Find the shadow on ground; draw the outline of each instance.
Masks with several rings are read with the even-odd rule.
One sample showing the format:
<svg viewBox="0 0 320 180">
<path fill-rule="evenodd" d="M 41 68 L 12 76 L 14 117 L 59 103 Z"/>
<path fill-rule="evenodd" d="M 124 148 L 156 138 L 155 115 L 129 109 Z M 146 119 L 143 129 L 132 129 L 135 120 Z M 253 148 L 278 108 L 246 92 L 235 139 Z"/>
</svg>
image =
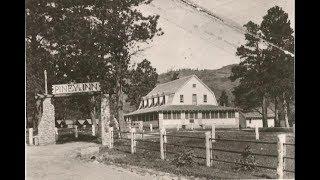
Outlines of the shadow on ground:
<svg viewBox="0 0 320 180">
<path fill-rule="evenodd" d="M 100 138 L 90 135 L 83 134 L 79 134 L 77 139 L 74 135 L 75 134 L 65 134 L 63 135 L 59 135 L 57 140 L 56 143 L 57 144 L 61 144 L 71 142 L 88 142 L 100 144 L 101 142 Z"/>
</svg>

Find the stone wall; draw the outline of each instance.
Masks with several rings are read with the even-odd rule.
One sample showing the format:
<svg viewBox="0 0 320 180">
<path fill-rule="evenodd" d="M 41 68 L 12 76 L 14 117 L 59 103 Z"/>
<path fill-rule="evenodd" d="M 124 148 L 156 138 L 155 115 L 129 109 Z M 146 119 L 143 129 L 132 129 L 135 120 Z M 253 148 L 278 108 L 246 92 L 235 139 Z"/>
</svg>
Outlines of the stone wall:
<svg viewBox="0 0 320 180">
<path fill-rule="evenodd" d="M 103 94 L 101 98 L 101 116 L 100 127 L 101 132 L 100 133 L 101 135 L 102 145 L 106 145 L 109 146 L 110 144 L 111 137 L 109 136 L 111 135 L 109 131 L 110 119 L 110 110 L 109 95 L 107 94 Z M 105 131 L 107 130 L 108 132 Z"/>
<path fill-rule="evenodd" d="M 51 99 L 50 97 L 46 97 L 43 102 L 43 113 L 40 121 L 38 125 L 38 139 L 39 145 L 55 144 L 55 112 L 54 107 L 51 101 Z"/>
</svg>

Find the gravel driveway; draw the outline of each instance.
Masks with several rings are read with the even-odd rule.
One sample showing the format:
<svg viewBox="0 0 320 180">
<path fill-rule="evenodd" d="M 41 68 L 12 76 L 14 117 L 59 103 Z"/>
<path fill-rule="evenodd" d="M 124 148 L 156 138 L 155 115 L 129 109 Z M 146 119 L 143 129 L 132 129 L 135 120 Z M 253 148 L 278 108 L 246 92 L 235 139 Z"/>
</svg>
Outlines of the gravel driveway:
<svg viewBox="0 0 320 180">
<path fill-rule="evenodd" d="M 105 180 L 110 179 L 115 180 L 119 179 L 123 180 L 128 179 L 133 180 L 166 179 L 180 179 L 178 178 L 172 178 L 172 176 L 165 175 L 147 174 L 143 174 L 130 170 L 119 167 L 106 165 L 97 163 L 87 162 L 83 162 L 78 160 L 74 158 L 76 150 L 80 148 L 88 147 L 94 145 L 93 143 L 79 142 L 72 142 L 74 143 L 69 143 L 53 145 L 41 146 L 26 147 L 26 179 L 29 180 L 96 180 Z"/>
</svg>

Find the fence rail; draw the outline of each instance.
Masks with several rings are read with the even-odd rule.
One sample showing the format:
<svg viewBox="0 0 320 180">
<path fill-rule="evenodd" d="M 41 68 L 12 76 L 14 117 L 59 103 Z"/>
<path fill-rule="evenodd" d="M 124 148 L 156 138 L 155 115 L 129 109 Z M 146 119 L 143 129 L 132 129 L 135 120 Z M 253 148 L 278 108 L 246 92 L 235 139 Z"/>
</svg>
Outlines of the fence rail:
<svg viewBox="0 0 320 180">
<path fill-rule="evenodd" d="M 157 149 L 159 150 L 153 149 L 142 147 L 136 146 L 136 148 L 141 149 L 152 151 L 160 152 L 159 151 L 161 150 Z"/>
<path fill-rule="evenodd" d="M 248 164 L 237 162 L 228 161 L 219 159 L 211 159 L 209 160 L 220 162 L 234 164 L 243 165 L 248 166 Z M 277 169 L 276 167 L 272 167 L 259 165 L 251 165 L 255 167 L 268 169 L 273 170 L 277 170 Z"/>
<path fill-rule="evenodd" d="M 185 138 L 198 139 L 205 140 L 205 138 L 190 136 L 185 136 L 175 135 L 171 135 L 167 134 L 163 136 L 172 137 L 176 137 Z"/>
<path fill-rule="evenodd" d="M 247 152 L 233 150 L 229 150 L 214 148 L 210 148 L 210 150 L 225 152 L 240 154 L 247 153 Z M 264 156 L 268 157 L 272 157 L 276 158 L 279 156 L 277 155 L 269 154 L 265 154 L 250 152 L 248 152 L 249 155 Z"/>
<path fill-rule="evenodd" d="M 166 154 L 180 154 L 180 152 L 174 151 L 169 146 L 173 146 L 198 149 L 205 150 L 206 158 L 198 155 L 192 155 L 192 157 L 204 160 L 206 160 L 206 165 L 211 166 L 213 162 L 217 162 L 233 164 L 239 165 L 252 166 L 259 168 L 273 170 L 277 170 L 278 177 L 281 179 L 283 178 L 283 173 L 286 172 L 294 173 L 294 170 L 289 170 L 284 168 L 285 164 L 284 161 L 285 159 L 294 160 L 294 157 L 286 156 L 285 145 L 294 146 L 294 143 L 289 143 L 285 142 L 285 135 L 278 135 L 278 142 L 268 141 L 263 141 L 259 140 L 259 136 L 256 136 L 256 140 L 252 140 L 220 138 L 215 138 L 215 130 L 213 125 L 211 133 L 210 131 L 205 132 L 205 137 L 188 136 L 184 135 L 166 134 L 166 130 L 162 129 L 159 134 L 140 132 L 136 132 L 134 127 L 128 132 L 121 132 L 119 133 L 130 134 L 130 138 L 118 138 L 121 139 L 130 140 L 131 144 L 125 146 L 130 146 L 132 154 L 136 153 L 136 149 L 140 149 L 148 151 L 156 152 L 160 152 L 160 159 L 166 159 Z M 267 154 L 258 152 L 244 151 L 229 149 L 218 148 L 214 147 L 214 143 L 223 141 L 230 142 L 238 142 L 273 145 L 276 145 L 278 149 L 278 154 Z M 238 161 L 232 161 L 224 159 L 220 159 L 216 158 L 213 154 L 214 151 L 222 152 L 238 154 L 242 155 L 244 154 L 263 157 L 278 158 L 278 163 L 276 167 L 272 167 L 261 164 L 250 164 Z M 178 138 L 195 139 L 200 140 L 204 142 L 204 146 L 200 146 L 184 144 L 181 143 L 167 142 L 168 141 L 167 137 Z M 145 135 L 158 136 L 161 141 L 156 141 L 145 139 L 139 139 L 135 136 L 139 134 Z M 137 146 L 137 142 L 142 142 L 156 144 L 160 144 L 160 149 L 151 148 L 143 145 Z M 200 151 L 196 151 L 197 153 Z"/>
<path fill-rule="evenodd" d="M 167 145 L 179 146 L 192 148 L 203 149 L 205 150 L 205 147 L 195 146 L 185 145 L 181 144 L 169 143 L 163 143 Z"/>
<path fill-rule="evenodd" d="M 264 144 L 277 144 L 277 142 L 265 141 L 261 141 L 247 140 L 243 140 L 231 139 L 215 138 L 210 138 L 210 140 L 220 141 L 224 141 L 237 142 L 247 142 L 251 143 Z"/>
</svg>

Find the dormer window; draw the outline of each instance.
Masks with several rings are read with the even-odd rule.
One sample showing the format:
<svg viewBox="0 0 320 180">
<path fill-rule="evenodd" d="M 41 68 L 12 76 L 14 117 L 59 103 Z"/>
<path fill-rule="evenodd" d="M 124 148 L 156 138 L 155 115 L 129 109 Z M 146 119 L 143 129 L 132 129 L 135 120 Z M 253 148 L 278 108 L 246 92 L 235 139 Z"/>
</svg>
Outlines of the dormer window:
<svg viewBox="0 0 320 180">
<path fill-rule="evenodd" d="M 206 103 L 207 101 L 207 95 L 203 95 L 203 102 Z"/>
<path fill-rule="evenodd" d="M 165 103 L 165 95 L 164 97 L 163 95 L 162 100 L 160 105 L 164 105 Z"/>
<path fill-rule="evenodd" d="M 183 103 L 184 101 L 184 96 L 182 95 L 180 95 L 180 103 Z"/>
<path fill-rule="evenodd" d="M 196 88 L 196 84 L 193 84 L 192 87 L 195 88 Z"/>
</svg>

